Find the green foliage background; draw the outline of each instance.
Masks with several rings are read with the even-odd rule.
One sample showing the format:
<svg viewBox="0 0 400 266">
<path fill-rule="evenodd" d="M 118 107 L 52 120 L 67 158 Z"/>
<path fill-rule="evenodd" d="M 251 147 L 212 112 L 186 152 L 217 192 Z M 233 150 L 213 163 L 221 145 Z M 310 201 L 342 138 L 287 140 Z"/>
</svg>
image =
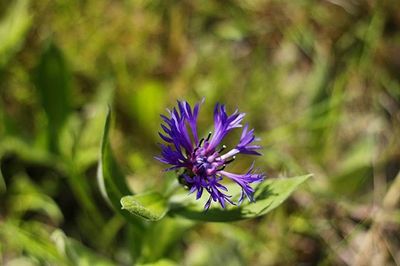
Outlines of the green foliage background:
<svg viewBox="0 0 400 266">
<path fill-rule="evenodd" d="M 271 0 L 215 1 L 118 1 L 92 0 L 82 1 L 17 0 L 0 2 L 0 265 L 129 265 L 133 264 L 184 265 L 386 265 L 400 265 L 400 215 L 399 208 L 400 174 L 400 6 L 396 0 L 378 1 L 335 1 L 325 0 L 275 1 Z M 255 164 L 271 178 L 314 173 L 313 177 L 281 207 L 261 218 L 233 223 L 195 223 L 187 220 L 167 218 L 149 230 L 128 226 L 122 216 L 112 211 L 102 197 L 95 177 L 102 133 L 108 104 L 113 106 L 115 122 L 110 136 L 113 149 L 130 186 L 139 191 L 164 187 L 165 179 L 161 172 L 164 166 L 152 158 L 158 154 L 160 114 L 175 104 L 176 99 L 185 99 L 192 103 L 206 98 L 200 117 L 203 133 L 208 131 L 216 101 L 226 103 L 229 112 L 237 107 L 247 114 L 246 119 L 262 139 L 263 154 Z M 235 162 L 234 170 L 241 171 L 250 163 L 250 158 Z M 233 143 L 235 136 L 226 143 Z"/>
</svg>

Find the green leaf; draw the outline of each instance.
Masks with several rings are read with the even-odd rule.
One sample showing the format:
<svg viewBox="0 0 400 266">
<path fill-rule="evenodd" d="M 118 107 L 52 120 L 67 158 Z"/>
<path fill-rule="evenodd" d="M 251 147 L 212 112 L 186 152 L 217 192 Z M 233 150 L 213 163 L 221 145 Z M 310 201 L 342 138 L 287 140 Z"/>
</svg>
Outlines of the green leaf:
<svg viewBox="0 0 400 266">
<path fill-rule="evenodd" d="M 0 68 L 2 68 L 19 49 L 27 33 L 32 21 L 32 17 L 29 13 L 29 0 L 19 0 L 12 3 L 4 19 L 0 23 Z"/>
<path fill-rule="evenodd" d="M 131 248 L 132 257 L 139 257 L 142 251 L 142 247 L 141 244 L 146 233 L 148 225 L 145 222 L 145 220 L 122 209 L 120 201 L 123 196 L 135 194 L 127 187 L 124 176 L 120 170 L 116 161 L 113 155 L 109 141 L 109 137 L 111 122 L 111 110 L 109 109 L 107 113 L 104 128 L 101 144 L 100 157 L 98 167 L 97 177 L 100 189 L 103 196 L 110 204 L 113 209 L 118 213 L 123 216 L 126 221 L 130 223 L 128 227 L 128 238 L 136 244 Z"/>
<path fill-rule="evenodd" d="M 97 177 L 101 193 L 103 196 L 110 204 L 114 210 L 122 215 L 130 222 L 134 224 L 138 227 L 141 227 L 143 225 L 142 220 L 131 215 L 121 209 L 120 200 L 124 195 L 135 194 L 131 191 L 130 191 L 125 181 L 124 175 L 121 172 L 113 155 L 109 141 L 109 134 L 111 122 L 111 111 L 109 108 L 106 118 L 102 139 L 101 146 L 100 157 L 98 165 Z"/>
<path fill-rule="evenodd" d="M 128 194 L 133 194 L 126 185 L 124 177 L 120 170 L 112 153 L 109 141 L 109 136 L 111 121 L 111 110 L 109 109 L 107 114 L 102 138 L 101 147 L 101 151 L 97 175 L 100 188 L 104 198 L 108 201 L 115 207 L 120 210 L 120 203 L 119 205 L 120 198 Z"/>
<path fill-rule="evenodd" d="M 170 214 L 184 217 L 190 219 L 212 222 L 221 222 L 234 221 L 258 217 L 267 214 L 285 201 L 296 189 L 300 185 L 313 175 L 306 175 L 291 178 L 273 179 L 268 179 L 255 188 L 255 202 L 245 202 L 239 207 L 232 206 L 222 210 L 220 207 L 210 208 L 206 213 L 203 209 L 204 207 L 204 203 L 207 199 L 206 197 L 202 197 L 202 199 L 191 204 L 184 206 L 182 198 L 175 203 L 172 197 L 172 204 Z M 240 192 L 239 188 L 236 184 L 228 187 L 229 191 L 237 197 Z M 189 200 L 186 195 L 186 201 Z"/>
<path fill-rule="evenodd" d="M 53 43 L 51 43 L 44 51 L 36 68 L 34 79 L 35 86 L 38 90 L 42 106 L 46 114 L 48 122 L 48 135 L 49 147 L 52 152 L 58 152 L 58 136 L 70 112 L 70 88 L 71 74 L 64 59 L 63 55 L 59 48 Z"/>
<path fill-rule="evenodd" d="M 147 193 L 130 196 L 126 196 L 121 199 L 122 210 L 123 209 L 127 210 L 131 213 L 138 216 L 150 221 L 157 221 L 163 218 L 168 211 L 168 207 L 166 199 L 158 192 L 147 192 Z"/>
</svg>

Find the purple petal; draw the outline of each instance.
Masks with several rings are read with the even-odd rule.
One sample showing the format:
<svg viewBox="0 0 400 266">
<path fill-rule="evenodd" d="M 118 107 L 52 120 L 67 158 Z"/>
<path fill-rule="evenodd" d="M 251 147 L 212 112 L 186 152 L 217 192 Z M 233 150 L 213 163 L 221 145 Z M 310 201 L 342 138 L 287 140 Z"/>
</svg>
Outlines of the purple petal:
<svg viewBox="0 0 400 266">
<path fill-rule="evenodd" d="M 253 183 L 260 182 L 265 179 L 263 174 L 257 174 L 253 173 L 253 167 L 252 165 L 246 174 L 235 174 L 228 172 L 224 171 L 220 171 L 219 173 L 229 178 L 241 186 L 242 190 L 242 194 L 239 200 L 239 204 L 243 199 L 243 198 L 245 194 L 249 200 L 249 201 L 253 201 L 253 199 L 254 189 L 249 185 Z"/>
<path fill-rule="evenodd" d="M 261 146 L 257 145 L 251 145 L 253 141 L 258 141 L 259 139 L 255 137 L 254 132 L 254 128 L 249 131 L 248 130 L 248 124 L 246 124 L 243 129 L 239 143 L 236 147 L 236 148 L 239 152 L 240 153 L 246 154 L 261 155 L 255 150 L 261 149 Z"/>
<path fill-rule="evenodd" d="M 229 116 L 226 114 L 226 110 L 224 105 L 220 105 L 217 103 L 214 109 L 214 123 L 215 131 L 210 141 L 208 148 L 210 150 L 215 149 L 226 135 L 229 131 L 235 128 L 242 127 L 241 122 L 246 114 L 242 113 L 239 113 L 237 109 L 233 114 Z"/>
</svg>

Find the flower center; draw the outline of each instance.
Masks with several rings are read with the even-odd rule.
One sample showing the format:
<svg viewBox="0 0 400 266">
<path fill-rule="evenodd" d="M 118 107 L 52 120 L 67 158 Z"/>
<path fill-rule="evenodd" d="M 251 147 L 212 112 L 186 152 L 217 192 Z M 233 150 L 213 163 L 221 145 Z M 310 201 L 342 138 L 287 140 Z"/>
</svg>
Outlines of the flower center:
<svg viewBox="0 0 400 266">
<path fill-rule="evenodd" d="M 219 153 L 215 152 L 210 155 L 205 155 L 204 153 L 204 149 L 199 149 L 196 153 L 194 157 L 192 171 L 195 175 L 202 176 L 209 176 L 214 174 L 219 170 L 220 170 L 221 165 L 223 168 L 224 162 L 225 161 L 219 160 Z"/>
<path fill-rule="evenodd" d="M 191 157 L 192 165 L 192 171 L 194 175 L 199 176 L 205 177 L 213 175 L 218 171 L 220 171 L 224 169 L 226 165 L 234 160 L 234 158 L 230 160 L 226 161 L 220 158 L 220 153 L 227 148 L 224 144 L 221 149 L 217 151 L 213 150 L 209 150 L 209 139 L 211 135 L 210 131 L 206 140 L 201 139 L 198 145 L 193 152 Z"/>
</svg>

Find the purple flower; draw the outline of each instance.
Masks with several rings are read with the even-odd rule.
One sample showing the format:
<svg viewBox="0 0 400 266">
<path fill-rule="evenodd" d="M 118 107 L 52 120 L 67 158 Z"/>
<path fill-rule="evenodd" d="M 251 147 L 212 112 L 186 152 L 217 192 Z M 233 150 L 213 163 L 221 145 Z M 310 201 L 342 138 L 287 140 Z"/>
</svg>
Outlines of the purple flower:
<svg viewBox="0 0 400 266">
<path fill-rule="evenodd" d="M 214 111 L 214 131 L 209 133 L 207 137 L 199 139 L 197 129 L 197 119 L 201 103 L 196 104 L 193 109 L 186 101 L 178 102 L 178 107 L 168 111 L 169 117 L 162 115 L 161 116 L 165 124 L 160 125 L 165 133 L 159 133 L 160 137 L 168 144 L 166 145 L 161 144 L 162 152 L 160 157 L 156 157 L 159 161 L 171 165 L 167 170 L 183 168 L 184 172 L 180 177 L 180 181 L 190 189 L 190 193 L 196 192 L 196 199 L 199 199 L 205 190 L 210 196 L 205 206 L 206 211 L 210 206 L 212 201 L 219 202 L 224 209 L 227 202 L 236 205 L 232 201 L 227 189 L 221 182 L 225 177 L 237 183 L 241 187 L 242 191 L 238 204 L 240 204 L 246 195 L 249 201 L 253 201 L 254 190 L 249 184 L 264 180 L 264 175 L 255 173 L 252 165 L 245 174 L 236 174 L 228 172 L 224 170 L 226 166 L 235 160 L 237 154 L 242 154 L 261 155 L 257 152 L 262 146 L 252 144 L 259 139 L 255 138 L 253 129 L 249 130 L 247 124 L 243 127 L 241 123 L 245 115 L 237 110 L 232 114 L 228 116 L 224 105 L 216 104 Z M 224 153 L 227 147 L 220 144 L 224 138 L 232 129 L 244 127 L 238 145 L 229 151 Z"/>
</svg>

